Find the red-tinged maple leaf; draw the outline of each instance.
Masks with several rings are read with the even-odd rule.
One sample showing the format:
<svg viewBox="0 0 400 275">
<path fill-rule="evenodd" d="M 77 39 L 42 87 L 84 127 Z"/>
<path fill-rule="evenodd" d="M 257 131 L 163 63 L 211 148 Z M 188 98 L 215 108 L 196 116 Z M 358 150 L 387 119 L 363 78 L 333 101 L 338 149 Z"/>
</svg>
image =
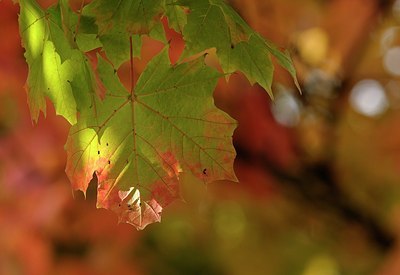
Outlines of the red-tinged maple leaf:
<svg viewBox="0 0 400 275">
<path fill-rule="evenodd" d="M 98 207 L 110 209 L 117 213 L 121 222 L 128 222 L 141 229 L 150 223 L 160 221 L 161 209 L 179 197 L 179 176 L 182 171 L 191 172 L 206 183 L 222 179 L 237 180 L 232 167 L 236 155 L 232 143 L 232 133 L 237 124 L 229 116 L 215 107 L 212 94 L 220 74 L 216 71 L 206 66 L 202 58 L 186 63 L 171 66 L 168 55 L 168 48 L 164 48 L 148 65 L 140 77 L 136 86 L 131 93 L 123 87 L 110 63 L 99 57 L 98 72 L 107 91 L 104 100 L 95 99 L 91 104 L 90 112 L 82 113 L 76 125 L 72 127 L 66 146 L 68 156 L 67 173 L 75 189 L 85 191 L 93 173 L 97 172 L 98 182 Z"/>
</svg>

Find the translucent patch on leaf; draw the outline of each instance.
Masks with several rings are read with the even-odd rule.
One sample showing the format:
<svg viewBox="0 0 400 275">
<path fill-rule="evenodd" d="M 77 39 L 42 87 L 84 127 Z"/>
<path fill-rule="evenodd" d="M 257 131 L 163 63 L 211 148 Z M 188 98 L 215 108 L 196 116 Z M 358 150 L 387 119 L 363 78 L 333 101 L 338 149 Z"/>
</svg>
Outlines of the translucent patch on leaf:
<svg viewBox="0 0 400 275">
<path fill-rule="evenodd" d="M 98 196 L 97 207 L 108 209 L 117 214 L 119 224 L 120 223 L 128 223 L 136 227 L 136 229 L 141 230 L 151 223 L 160 222 L 162 209 L 161 205 L 154 199 L 147 200 L 142 202 L 140 191 L 132 186 L 128 191 L 118 190 L 110 184 L 110 181 L 106 181 L 98 184 Z"/>
</svg>

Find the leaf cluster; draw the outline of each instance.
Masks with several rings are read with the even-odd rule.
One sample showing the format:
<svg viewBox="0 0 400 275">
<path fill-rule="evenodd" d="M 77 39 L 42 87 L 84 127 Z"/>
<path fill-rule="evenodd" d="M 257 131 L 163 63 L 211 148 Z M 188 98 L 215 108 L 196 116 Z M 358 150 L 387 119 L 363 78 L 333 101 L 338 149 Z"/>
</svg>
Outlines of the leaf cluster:
<svg viewBox="0 0 400 275">
<path fill-rule="evenodd" d="M 179 196 L 179 181 L 181 173 L 190 173 L 206 183 L 221 179 L 236 180 L 233 163 L 236 154 L 232 144 L 232 135 L 237 123 L 222 111 L 215 107 L 212 95 L 219 78 L 238 71 L 242 72 L 252 84 L 258 83 L 272 96 L 273 65 L 271 61 L 271 54 L 292 75 L 296 83 L 295 70 L 287 52 L 282 52 L 250 28 L 238 14 L 222 0 L 94 0 L 77 12 L 71 9 L 67 0 L 59 0 L 57 4 L 45 10 L 33 0 L 20 0 L 20 29 L 29 71 L 27 82 L 28 101 L 33 121 L 37 121 L 41 112 L 46 113 L 46 97 L 53 103 L 57 114 L 62 116 L 72 125 L 66 145 L 68 158 L 66 171 L 74 189 L 85 192 L 95 172 L 98 180 L 98 197 L 97 206 L 111 209 L 117 213 L 120 221 L 130 223 L 140 229 L 153 222 L 160 221 L 161 209 Z M 145 35 L 165 44 L 165 48 L 149 62 L 135 85 L 132 77 L 130 89 L 124 87 L 116 73 L 123 63 L 130 62 L 133 75 L 133 58 L 141 56 L 142 40 Z M 182 35 L 186 48 L 177 64 L 171 64 L 168 54 L 169 47 L 162 18 L 167 18 L 168 26 Z M 222 72 L 206 65 L 202 54 L 215 48 Z M 97 51 L 96 62 L 91 62 L 87 54 L 92 51 Z M 100 87 L 106 90 L 102 94 Z"/>
</svg>

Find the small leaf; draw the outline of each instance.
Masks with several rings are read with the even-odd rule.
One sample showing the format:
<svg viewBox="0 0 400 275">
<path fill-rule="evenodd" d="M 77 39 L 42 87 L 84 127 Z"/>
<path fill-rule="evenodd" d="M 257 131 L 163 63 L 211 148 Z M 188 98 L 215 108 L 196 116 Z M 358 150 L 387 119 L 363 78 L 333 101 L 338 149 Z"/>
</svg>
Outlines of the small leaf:
<svg viewBox="0 0 400 275">
<path fill-rule="evenodd" d="M 273 97 L 271 86 L 273 79 L 273 65 L 271 61 L 269 52 L 265 45 L 263 40 L 251 33 L 249 40 L 240 42 L 227 51 L 220 54 L 221 66 L 225 72 L 234 72 L 239 70 L 243 72 L 250 82 L 252 84 L 257 83 L 263 87 L 269 94 L 272 99 Z"/>
<path fill-rule="evenodd" d="M 53 102 L 57 114 L 63 116 L 70 124 L 75 124 L 77 110 L 81 110 L 81 105 L 88 105 L 84 102 L 89 102 L 89 96 L 96 88 L 92 70 L 87 61 L 83 53 L 73 47 L 72 41 L 67 40 L 69 29 L 63 30 L 62 13 L 68 12 L 65 6 L 56 6 L 49 8 L 45 13 L 35 1 L 27 0 L 20 0 L 20 14 L 19 18 L 22 41 L 25 48 L 25 55 L 29 68 L 28 78 L 26 84 L 28 95 L 28 101 L 33 121 L 37 122 L 40 112 L 46 113 L 46 105 L 45 98 L 47 97 Z"/>
<path fill-rule="evenodd" d="M 288 71 L 291 75 L 299 92 L 301 92 L 301 89 L 297 79 L 295 67 L 294 66 L 289 53 L 287 50 L 283 52 L 278 49 L 275 45 L 267 40 L 265 42 L 269 50 L 276 58 L 281 66 Z"/>
<path fill-rule="evenodd" d="M 45 96 L 49 97 L 54 104 L 57 114 L 64 116 L 73 125 L 76 121 L 76 105 L 70 83 L 73 78 L 73 70 L 71 61 L 67 60 L 72 53 L 72 49 L 70 48 L 61 28 L 57 24 L 58 20 L 55 9 L 50 9 L 47 14 L 37 5 L 35 1 L 21 0 L 20 3 L 20 17 L 19 15 L 20 28 L 23 44 L 25 48 L 25 56 L 29 66 L 29 71 L 26 85 L 28 92 L 28 101 L 31 113 L 32 119 L 37 122 L 40 112 L 45 113 L 46 109 Z"/>
<path fill-rule="evenodd" d="M 232 73 L 236 71 L 241 71 L 248 79 L 252 84 L 257 83 L 263 87 L 269 94 L 272 98 L 272 87 L 273 65 L 270 57 L 270 53 L 277 57 L 280 64 L 291 73 L 297 86 L 298 85 L 293 65 L 288 54 L 281 52 L 269 42 L 265 41 L 262 37 L 252 30 L 236 12 L 222 0 L 183 0 L 178 1 L 179 5 L 187 6 L 190 10 L 187 16 L 187 24 L 184 28 L 183 33 L 186 44 L 186 48 L 182 57 L 183 58 L 205 51 L 212 48 L 216 48 L 220 63 L 225 73 Z"/>
</svg>

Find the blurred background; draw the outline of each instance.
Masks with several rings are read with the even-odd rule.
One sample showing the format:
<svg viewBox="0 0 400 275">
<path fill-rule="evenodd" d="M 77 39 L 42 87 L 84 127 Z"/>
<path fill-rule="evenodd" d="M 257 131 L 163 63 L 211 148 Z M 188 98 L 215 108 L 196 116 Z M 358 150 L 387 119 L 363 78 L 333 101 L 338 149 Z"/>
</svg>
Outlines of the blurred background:
<svg viewBox="0 0 400 275">
<path fill-rule="evenodd" d="M 66 153 L 63 148 L 68 134 L 68 122 L 56 117 L 50 103 L 48 114 L 35 125 L 31 123 L 24 87 L 27 71 L 18 31 L 18 7 L 9 0 L 2 0 L 0 6 L 0 274 L 289 274 L 316 275 L 363 274 L 400 275 L 400 1 L 376 0 L 235 0 L 229 1 L 251 26 L 280 47 L 290 49 L 302 88 L 302 96 L 297 92 L 289 75 L 277 67 L 274 85 L 275 100 L 271 101 L 265 91 L 248 83 L 242 75 L 234 74 L 227 85 L 222 79 L 215 94 L 216 104 L 240 122 L 233 138 L 238 155 L 234 166 L 241 183 L 218 182 L 205 186 L 184 175 L 182 188 L 186 201 L 174 203 L 163 212 L 162 224 L 154 224 L 139 232 L 129 225 L 119 224 L 111 212 L 95 209 L 95 182 L 90 187 L 87 199 L 81 194 L 72 194 L 65 172 Z M 169 31 L 171 43 L 181 50 L 180 36 Z M 48 0 L 39 2 L 46 7 L 55 1 Z M 81 1 L 71 1 L 72 6 L 79 6 Z M 172 59 L 180 53 L 171 51 Z"/>
</svg>

